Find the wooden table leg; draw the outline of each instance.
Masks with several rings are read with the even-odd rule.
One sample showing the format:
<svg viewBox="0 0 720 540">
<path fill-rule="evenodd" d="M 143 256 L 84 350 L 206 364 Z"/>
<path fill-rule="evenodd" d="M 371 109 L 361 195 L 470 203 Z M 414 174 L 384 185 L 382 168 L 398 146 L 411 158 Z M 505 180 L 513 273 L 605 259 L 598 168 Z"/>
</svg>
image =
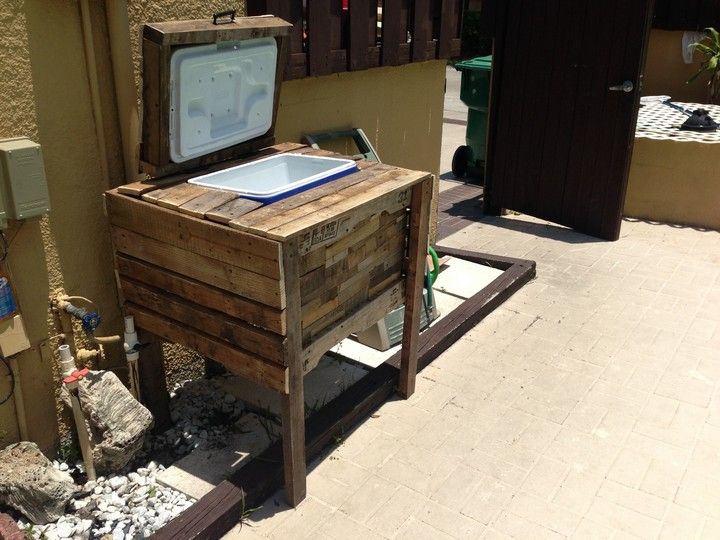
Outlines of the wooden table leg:
<svg viewBox="0 0 720 540">
<path fill-rule="evenodd" d="M 296 241 L 291 241 L 283 245 L 283 263 L 285 271 L 285 283 L 287 326 L 287 339 L 288 393 L 282 396 L 282 418 L 283 462 L 286 494 L 288 502 L 294 508 L 306 497 L 305 429 L 302 351 L 301 301 L 300 294 L 298 249 Z"/>
<path fill-rule="evenodd" d="M 404 324 L 403 331 L 399 387 L 399 392 L 403 397 L 408 398 L 414 393 L 417 368 L 417 356 L 420 316 L 422 305 L 422 296 L 425 263 L 427 251 L 430 205 L 433 183 L 432 177 L 414 186 L 412 192 L 410 211 L 410 226 L 408 264 L 406 280 Z"/>
<path fill-rule="evenodd" d="M 302 374 L 298 385 L 293 385 L 291 376 L 291 393 L 282 396 L 282 427 L 283 449 L 283 460 L 285 487 L 288 504 L 295 507 L 306 497 L 305 431 L 304 414 L 304 396 L 302 382 Z"/>
<path fill-rule="evenodd" d="M 149 345 L 141 350 L 138 365 L 141 401 L 152 413 L 154 420 L 154 432 L 159 433 L 164 432 L 171 423 L 169 405 L 170 399 L 167 387 L 166 374 L 164 366 L 164 360 L 161 347 L 161 339 L 147 331 L 139 329 L 139 341 Z"/>
</svg>

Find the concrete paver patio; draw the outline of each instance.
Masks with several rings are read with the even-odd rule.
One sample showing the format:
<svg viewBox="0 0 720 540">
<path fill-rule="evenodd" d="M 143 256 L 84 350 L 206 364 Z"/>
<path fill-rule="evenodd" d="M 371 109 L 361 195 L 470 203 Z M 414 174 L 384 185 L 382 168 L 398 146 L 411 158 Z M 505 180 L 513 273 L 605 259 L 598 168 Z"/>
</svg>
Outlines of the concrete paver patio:
<svg viewBox="0 0 720 540">
<path fill-rule="evenodd" d="M 720 533 L 720 233 L 625 220 L 619 242 L 604 242 L 525 216 L 485 218 L 443 241 L 444 245 L 537 260 L 537 277 L 420 373 L 417 392 L 409 401 L 395 400 L 386 403 L 328 455 L 313 465 L 308 478 L 309 498 L 295 510 L 286 508 L 280 491 L 266 502 L 239 534 L 240 538 L 551 538 L 718 538 Z"/>
<path fill-rule="evenodd" d="M 720 233 L 660 224 L 624 220 L 619 242 L 605 242 L 526 216 L 486 217 L 443 240 L 443 245 L 537 261 L 537 277 L 419 374 L 417 392 L 407 402 L 397 399 L 386 403 L 308 471 L 308 498 L 296 510 L 286 507 L 281 491 L 266 501 L 243 528 L 237 527 L 227 536 L 245 539 L 272 538 L 357 539 L 532 538 L 720 538 Z"/>
</svg>

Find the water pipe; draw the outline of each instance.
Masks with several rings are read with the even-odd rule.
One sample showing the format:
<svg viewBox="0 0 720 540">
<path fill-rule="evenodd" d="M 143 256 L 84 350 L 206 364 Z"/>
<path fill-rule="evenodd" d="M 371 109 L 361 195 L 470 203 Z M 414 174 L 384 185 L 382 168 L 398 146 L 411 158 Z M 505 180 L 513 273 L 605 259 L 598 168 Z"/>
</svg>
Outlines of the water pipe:
<svg viewBox="0 0 720 540">
<path fill-rule="evenodd" d="M 128 366 L 130 390 L 134 397 L 141 402 L 140 379 L 138 366 L 139 354 L 139 344 L 137 336 L 137 332 L 134 325 L 134 319 L 132 315 L 129 315 L 124 318 L 125 327 L 124 334 L 124 348 Z"/>
<path fill-rule="evenodd" d="M 96 480 L 96 475 L 92 453 L 92 446 L 85 418 L 80 404 L 78 392 L 79 381 L 86 377 L 89 372 L 88 368 L 78 371 L 75 364 L 75 360 L 72 355 L 69 345 L 65 344 L 58 347 L 59 360 L 60 368 L 63 384 L 68 392 L 70 398 L 71 408 L 78 436 L 79 443 L 85 466 L 86 473 L 89 480 Z"/>
</svg>

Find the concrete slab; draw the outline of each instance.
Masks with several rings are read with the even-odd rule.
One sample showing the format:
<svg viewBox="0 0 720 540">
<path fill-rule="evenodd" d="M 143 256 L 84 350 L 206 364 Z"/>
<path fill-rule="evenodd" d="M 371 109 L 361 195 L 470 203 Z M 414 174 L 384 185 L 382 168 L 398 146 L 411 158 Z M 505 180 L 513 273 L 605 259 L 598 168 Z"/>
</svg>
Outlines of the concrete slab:
<svg viewBox="0 0 720 540">
<path fill-rule="evenodd" d="M 255 414 L 245 414 L 236 425 L 237 433 L 233 434 L 226 446 L 219 448 L 198 448 L 157 475 L 157 482 L 182 492 L 191 497 L 198 499 L 206 494 L 231 474 L 245 465 L 255 456 L 261 453 L 272 442 L 260 418 Z"/>
<path fill-rule="evenodd" d="M 445 316 L 450 313 L 468 298 L 478 292 L 502 273 L 502 271 L 460 259 L 452 258 L 442 267 L 440 275 L 433 288 L 439 316 L 429 326 L 434 326 Z M 375 368 L 383 363 L 400 349 L 400 344 L 385 351 L 380 351 L 362 344 L 351 338 L 347 338 L 331 350 L 335 352 L 369 367 Z"/>
<path fill-rule="evenodd" d="M 254 457 L 267 448 L 280 435 L 280 425 L 268 417 L 280 415 L 280 401 L 277 393 L 261 388 L 239 377 L 233 375 L 220 378 L 220 387 L 242 401 L 251 409 L 256 409 L 261 416 L 250 412 L 242 416 L 235 426 L 235 432 L 222 448 L 199 447 L 157 476 L 159 482 L 197 499 L 203 496 L 219 483 L 244 466 Z M 364 367 L 325 356 L 315 368 L 305 378 L 305 399 L 307 416 L 338 395 L 369 371 Z"/>
</svg>

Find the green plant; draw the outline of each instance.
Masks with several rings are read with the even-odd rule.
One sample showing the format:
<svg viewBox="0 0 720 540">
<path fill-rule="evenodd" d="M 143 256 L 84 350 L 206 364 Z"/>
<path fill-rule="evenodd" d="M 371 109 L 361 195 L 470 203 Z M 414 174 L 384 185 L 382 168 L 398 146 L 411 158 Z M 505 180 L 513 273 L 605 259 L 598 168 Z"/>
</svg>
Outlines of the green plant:
<svg viewBox="0 0 720 540">
<path fill-rule="evenodd" d="M 691 44 L 695 51 L 699 51 L 704 57 L 701 63 L 701 68 L 686 82 L 691 83 L 703 74 L 708 74 L 708 80 L 707 84 L 708 88 L 710 101 L 716 102 L 720 96 L 720 34 L 714 27 L 706 28 L 707 35 L 704 39 L 697 43 Z"/>
<path fill-rule="evenodd" d="M 245 498 L 243 497 L 240 520 L 241 528 L 247 524 L 250 517 L 254 512 L 262 508 L 262 505 L 254 508 L 245 508 Z"/>
<path fill-rule="evenodd" d="M 58 446 L 56 454 L 58 460 L 66 463 L 71 464 L 78 460 L 80 455 L 77 443 L 72 437 L 68 436 L 61 440 Z"/>
</svg>

